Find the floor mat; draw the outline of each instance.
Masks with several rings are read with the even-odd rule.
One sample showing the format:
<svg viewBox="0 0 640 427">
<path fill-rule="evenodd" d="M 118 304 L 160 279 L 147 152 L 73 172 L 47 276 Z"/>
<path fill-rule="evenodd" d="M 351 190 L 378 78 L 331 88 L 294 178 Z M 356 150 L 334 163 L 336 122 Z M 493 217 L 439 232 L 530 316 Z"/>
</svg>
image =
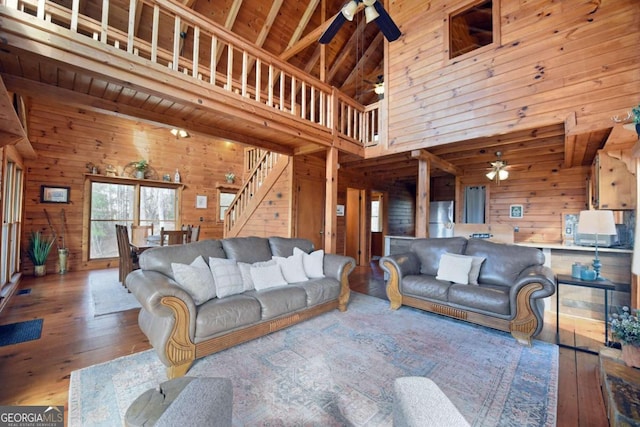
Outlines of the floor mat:
<svg viewBox="0 0 640 427">
<path fill-rule="evenodd" d="M 43 319 L 35 319 L 32 320 L 4 325 L 0 325 L 0 346 L 5 346 L 24 342 L 39 339 L 42 331 Z"/>
</svg>

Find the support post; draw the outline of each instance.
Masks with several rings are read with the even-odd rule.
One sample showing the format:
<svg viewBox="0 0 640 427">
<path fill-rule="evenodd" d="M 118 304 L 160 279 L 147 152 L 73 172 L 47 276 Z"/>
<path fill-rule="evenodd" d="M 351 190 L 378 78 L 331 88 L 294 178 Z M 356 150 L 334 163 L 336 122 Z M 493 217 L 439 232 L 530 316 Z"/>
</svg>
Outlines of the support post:
<svg viewBox="0 0 640 427">
<path fill-rule="evenodd" d="M 329 253 L 336 253 L 337 218 L 336 216 L 338 185 L 338 148 L 332 147 L 327 149 L 326 162 L 326 188 L 325 192 L 326 196 L 325 211 L 324 244 L 324 250 Z"/>
</svg>

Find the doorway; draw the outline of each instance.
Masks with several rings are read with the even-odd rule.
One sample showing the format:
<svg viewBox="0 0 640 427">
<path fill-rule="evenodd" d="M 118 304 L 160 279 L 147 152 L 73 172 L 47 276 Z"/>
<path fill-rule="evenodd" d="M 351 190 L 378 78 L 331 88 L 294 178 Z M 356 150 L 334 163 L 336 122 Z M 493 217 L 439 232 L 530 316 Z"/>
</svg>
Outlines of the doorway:
<svg viewBox="0 0 640 427">
<path fill-rule="evenodd" d="M 324 228 L 325 194 L 324 183 L 320 181 L 303 178 L 298 178 L 297 193 L 297 198 L 296 233 L 296 237 L 310 240 L 313 244 L 315 249 L 323 249 L 324 245 L 324 238 L 323 240 Z"/>
<path fill-rule="evenodd" d="M 367 221 L 366 215 L 367 211 L 366 202 L 366 191 L 347 187 L 346 219 L 345 255 L 353 257 L 356 261 L 356 265 L 362 265 L 366 264 L 369 252 L 367 249 L 366 227 Z"/>
</svg>

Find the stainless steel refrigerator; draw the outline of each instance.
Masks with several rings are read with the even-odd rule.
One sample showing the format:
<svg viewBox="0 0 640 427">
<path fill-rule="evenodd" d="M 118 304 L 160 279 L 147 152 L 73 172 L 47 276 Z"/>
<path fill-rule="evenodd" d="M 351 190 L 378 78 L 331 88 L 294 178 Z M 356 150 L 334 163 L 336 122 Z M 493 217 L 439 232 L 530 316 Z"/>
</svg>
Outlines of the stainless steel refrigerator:
<svg viewBox="0 0 640 427">
<path fill-rule="evenodd" d="M 453 201 L 430 202 L 429 229 L 429 237 L 453 237 L 454 204 Z"/>
</svg>

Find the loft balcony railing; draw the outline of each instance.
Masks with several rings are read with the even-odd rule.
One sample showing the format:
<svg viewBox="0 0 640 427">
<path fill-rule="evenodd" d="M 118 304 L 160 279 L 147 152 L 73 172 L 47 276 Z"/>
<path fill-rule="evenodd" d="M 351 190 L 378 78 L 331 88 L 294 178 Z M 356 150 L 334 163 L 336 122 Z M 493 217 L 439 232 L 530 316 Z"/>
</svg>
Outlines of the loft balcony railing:
<svg viewBox="0 0 640 427">
<path fill-rule="evenodd" d="M 87 9 L 86 13 L 80 13 L 80 0 L 71 0 L 71 8 L 49 0 L 0 0 L 0 6 L 20 11 L 71 31 L 164 66 L 168 69 L 184 74 L 291 115 L 295 117 L 330 129 L 341 137 L 365 146 L 376 142 L 380 123 L 379 107 L 364 107 L 332 87 L 310 76 L 280 59 L 238 37 L 223 27 L 188 8 L 168 0 L 130 0 L 128 5 L 104 0 Z M 139 25 L 143 19 L 152 23 L 150 27 Z"/>
</svg>

